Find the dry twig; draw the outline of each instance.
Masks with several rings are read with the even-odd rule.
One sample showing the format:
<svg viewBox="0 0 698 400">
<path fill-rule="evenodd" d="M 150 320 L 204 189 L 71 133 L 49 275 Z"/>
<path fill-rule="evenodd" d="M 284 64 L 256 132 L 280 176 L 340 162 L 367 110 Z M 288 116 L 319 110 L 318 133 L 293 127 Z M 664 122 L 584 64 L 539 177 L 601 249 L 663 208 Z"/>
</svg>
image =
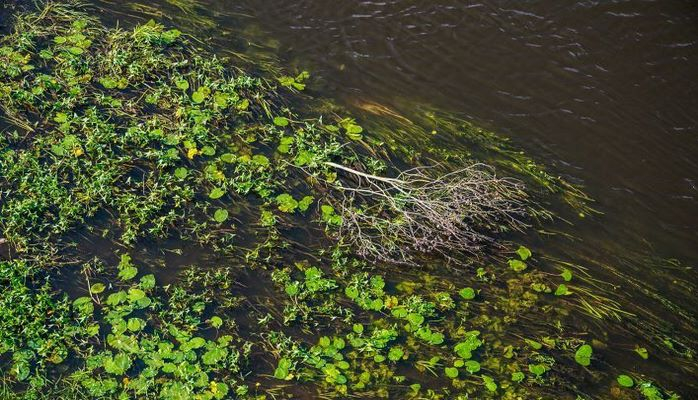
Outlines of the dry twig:
<svg viewBox="0 0 698 400">
<path fill-rule="evenodd" d="M 520 229 L 526 226 L 524 219 L 526 215 L 526 195 L 520 182 L 509 178 L 498 178 L 491 167 L 481 164 L 474 164 L 458 170 L 438 176 L 432 176 L 433 167 L 421 167 L 402 172 L 395 178 L 382 177 L 365 173 L 336 163 L 326 162 L 325 164 L 343 172 L 351 179 L 351 185 L 343 185 L 332 193 L 337 213 L 342 216 L 339 237 L 354 248 L 361 256 L 399 264 L 415 264 L 414 254 L 438 253 L 450 260 L 460 259 L 460 255 L 477 255 L 486 245 L 495 243 L 491 233 Z"/>
</svg>

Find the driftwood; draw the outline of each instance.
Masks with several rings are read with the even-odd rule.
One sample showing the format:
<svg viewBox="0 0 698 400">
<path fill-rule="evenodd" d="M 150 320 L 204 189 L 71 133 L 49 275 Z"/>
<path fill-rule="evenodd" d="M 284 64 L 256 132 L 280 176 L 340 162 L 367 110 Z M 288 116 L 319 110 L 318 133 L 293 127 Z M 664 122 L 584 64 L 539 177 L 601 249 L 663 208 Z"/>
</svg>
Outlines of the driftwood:
<svg viewBox="0 0 698 400">
<path fill-rule="evenodd" d="M 415 255 L 420 254 L 438 253 L 450 260 L 462 259 L 461 255 L 477 255 L 485 246 L 496 244 L 492 234 L 505 231 L 518 230 L 526 226 L 527 200 L 522 183 L 514 179 L 497 177 L 492 168 L 483 164 L 474 164 L 445 174 L 437 175 L 434 167 L 421 167 L 402 172 L 394 178 L 373 175 L 327 161 L 326 165 L 344 173 L 345 178 L 337 189 L 332 191 L 333 201 L 336 211 L 342 218 L 339 237 L 354 248 L 360 256 L 398 264 L 415 264 Z"/>
</svg>

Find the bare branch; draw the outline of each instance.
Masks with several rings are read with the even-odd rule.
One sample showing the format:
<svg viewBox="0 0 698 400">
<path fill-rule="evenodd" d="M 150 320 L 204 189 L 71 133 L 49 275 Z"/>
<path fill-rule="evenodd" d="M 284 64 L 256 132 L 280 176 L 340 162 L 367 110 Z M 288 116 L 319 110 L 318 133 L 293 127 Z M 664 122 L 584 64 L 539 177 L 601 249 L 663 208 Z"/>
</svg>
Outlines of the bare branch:
<svg viewBox="0 0 698 400">
<path fill-rule="evenodd" d="M 435 169 L 430 167 L 417 168 L 402 172 L 395 178 L 376 176 L 334 163 L 324 163 L 347 174 L 346 185 L 340 182 L 330 194 L 331 200 L 342 220 L 338 235 L 363 257 L 401 264 L 415 264 L 415 254 L 438 253 L 451 260 L 458 260 L 462 254 L 477 255 L 485 245 L 496 244 L 491 234 L 505 231 L 520 230 L 526 226 L 526 196 L 522 182 L 508 178 L 497 178 L 492 167 L 482 164 L 475 164 L 442 175 L 430 174 Z"/>
</svg>

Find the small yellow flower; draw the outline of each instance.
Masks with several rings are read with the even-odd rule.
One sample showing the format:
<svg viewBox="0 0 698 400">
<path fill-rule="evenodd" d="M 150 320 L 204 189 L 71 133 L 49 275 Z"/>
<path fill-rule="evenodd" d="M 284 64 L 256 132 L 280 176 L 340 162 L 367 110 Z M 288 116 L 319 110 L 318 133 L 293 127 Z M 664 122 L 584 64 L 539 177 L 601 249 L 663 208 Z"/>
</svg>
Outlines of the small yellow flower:
<svg viewBox="0 0 698 400">
<path fill-rule="evenodd" d="M 190 148 L 189 150 L 188 148 L 187 156 L 189 159 L 193 159 L 196 156 L 202 153 L 201 152 L 201 151 L 195 148 Z"/>
<path fill-rule="evenodd" d="M 397 297 L 393 296 L 388 296 L 385 302 L 385 304 L 386 308 L 390 309 L 398 305 L 399 302 Z"/>
<path fill-rule="evenodd" d="M 82 147 L 75 147 L 73 150 L 73 154 L 77 157 L 78 157 L 84 154 L 84 149 L 83 151 Z"/>
</svg>

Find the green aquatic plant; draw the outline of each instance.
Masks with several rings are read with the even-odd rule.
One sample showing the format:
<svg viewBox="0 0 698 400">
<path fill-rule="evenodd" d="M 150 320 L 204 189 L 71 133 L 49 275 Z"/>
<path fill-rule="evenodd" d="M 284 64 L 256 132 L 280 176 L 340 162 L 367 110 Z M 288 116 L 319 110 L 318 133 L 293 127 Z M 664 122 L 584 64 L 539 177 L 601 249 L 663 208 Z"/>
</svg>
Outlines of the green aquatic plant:
<svg viewBox="0 0 698 400">
<path fill-rule="evenodd" d="M 9 361 L 5 371 L 19 381 L 25 382 L 30 379 L 30 385 L 43 386 L 42 372 L 52 365 L 61 364 L 73 351 L 83 352 L 82 344 L 91 336 L 96 334 L 95 328 L 88 319 L 81 317 L 82 313 L 75 315 L 70 302 L 65 296 L 59 295 L 51 285 L 46 276 L 36 265 L 23 261 L 1 261 L 0 266 L 0 283 L 4 291 L 0 299 L 0 356 Z"/>
<path fill-rule="evenodd" d="M 591 362 L 591 358 L 593 351 L 592 347 L 587 344 L 583 344 L 585 345 L 580 346 L 575 353 L 574 358 L 577 363 L 583 366 L 589 366 Z"/>
<path fill-rule="evenodd" d="M 634 386 L 634 380 L 630 376 L 622 374 L 617 377 L 617 381 L 620 386 L 624 387 L 629 388 Z"/>
<path fill-rule="evenodd" d="M 490 133 L 452 121 L 437 121 L 434 131 L 458 130 L 476 146 L 420 155 L 406 145 L 382 144 L 377 123 L 342 110 L 329 112 L 297 106 L 310 75 L 267 77 L 250 74 L 203 49 L 195 37 L 151 21 L 128 29 L 108 28 L 73 4 L 48 2 L 38 12 L 15 15 L 13 32 L 0 38 L 0 107 L 10 127 L 0 138 L 0 251 L 13 259 L 0 263 L 4 296 L 0 301 L 0 398 L 268 399 L 316 395 L 320 398 L 563 398 L 578 394 L 577 378 L 569 373 L 570 352 L 594 374 L 586 333 L 572 329 L 565 302 L 595 296 L 583 287 L 585 275 L 569 264 L 548 263 L 525 246 L 501 244 L 494 235 L 525 227 L 530 216 L 546 215 L 534 206 L 523 182 L 535 181 L 551 190 L 570 195 L 572 189 Z M 662 398 L 670 395 L 652 383 L 637 381 L 636 393 Z M 561 297 L 570 292 L 551 271 L 562 266 L 565 283 L 575 274 L 574 297 Z M 477 261 L 477 269 L 458 268 L 457 280 L 443 273 L 444 269 Z M 400 119 L 405 134 L 419 136 L 424 128 Z M 507 261 L 480 251 L 491 247 L 513 257 Z M 400 172 L 404 160 L 413 165 L 437 165 Z M 57 290 L 67 280 L 75 283 L 70 292 Z M 500 177 L 519 168 L 518 180 Z M 401 150 L 415 155 L 407 161 L 397 157 Z M 668 348 L 681 343 L 661 337 Z"/>
</svg>

